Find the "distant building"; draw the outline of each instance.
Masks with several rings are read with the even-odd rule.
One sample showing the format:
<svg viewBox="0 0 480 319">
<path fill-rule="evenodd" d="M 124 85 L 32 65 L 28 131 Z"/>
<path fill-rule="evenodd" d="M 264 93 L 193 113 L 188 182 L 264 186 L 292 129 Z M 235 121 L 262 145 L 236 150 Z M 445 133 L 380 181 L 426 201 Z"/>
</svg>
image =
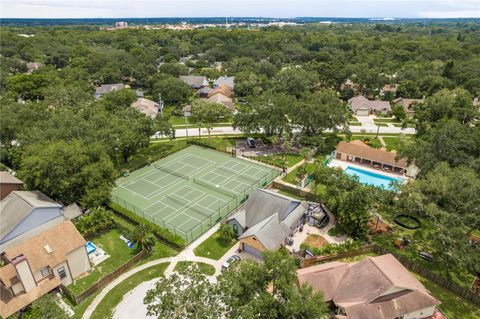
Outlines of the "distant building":
<svg viewBox="0 0 480 319">
<path fill-rule="evenodd" d="M 220 93 L 230 98 L 233 98 L 234 94 L 233 90 L 228 86 L 224 84 L 221 84 L 221 85 L 212 90 L 208 93 L 207 97 L 210 97 L 218 93 Z"/>
<path fill-rule="evenodd" d="M 216 79 L 213 84 L 213 87 L 216 88 L 222 85 L 225 85 L 231 88 L 231 90 L 234 90 L 234 77 L 223 76 Z"/>
<path fill-rule="evenodd" d="M 350 110 L 354 115 L 361 116 L 367 116 L 373 114 L 379 114 L 386 115 L 391 113 L 391 106 L 389 101 L 369 100 L 363 96 L 359 95 L 348 100 L 348 106 Z"/>
<path fill-rule="evenodd" d="M 128 23 L 127 22 L 119 21 L 121 22 L 116 22 L 115 25 L 116 28 L 126 28 L 128 27 Z"/>
<path fill-rule="evenodd" d="M 196 93 L 200 98 L 207 98 L 209 94 L 209 93 L 213 91 L 213 89 L 207 86 L 198 90 Z"/>
<path fill-rule="evenodd" d="M 27 69 L 27 73 L 30 74 L 34 71 L 38 69 L 44 65 L 43 63 L 39 62 L 28 62 L 26 65 Z"/>
<path fill-rule="evenodd" d="M 103 95 L 111 92 L 120 90 L 125 89 L 125 85 L 121 83 L 116 83 L 118 84 L 104 84 L 99 87 L 96 87 L 95 89 L 95 93 L 94 95 L 96 99 L 100 99 Z"/>
<path fill-rule="evenodd" d="M 184 83 L 188 84 L 191 88 L 199 90 L 198 89 L 208 86 L 208 81 L 205 76 L 181 76 L 178 78 L 184 82 Z"/>
<path fill-rule="evenodd" d="M 222 104 L 226 107 L 231 111 L 235 111 L 235 105 L 233 101 L 230 97 L 226 96 L 220 92 L 218 92 L 214 94 L 209 96 L 207 100 L 209 102 Z"/>
<path fill-rule="evenodd" d="M 308 285 L 316 292 L 321 292 L 324 299 L 335 312 L 331 318 L 356 319 L 395 319 L 399 318 L 422 319 L 445 318 L 435 309 L 440 302 L 430 294 L 426 288 L 390 253 L 382 256 L 368 257 L 356 263 L 347 263 L 335 261 L 297 270 L 297 279 L 298 285 Z"/>
<path fill-rule="evenodd" d="M 397 84 L 391 85 L 387 84 L 385 85 L 384 85 L 380 91 L 381 96 L 382 95 L 386 95 L 384 94 L 389 93 L 395 94 L 397 92 L 398 86 Z"/>
<path fill-rule="evenodd" d="M 394 105 L 398 105 L 402 106 L 404 110 L 408 117 L 413 117 L 415 113 L 415 106 L 424 102 L 424 99 L 410 99 L 402 98 L 398 98 L 394 100 L 393 101 Z"/>
<path fill-rule="evenodd" d="M 154 118 L 155 118 L 160 110 L 160 105 L 157 103 L 151 100 L 144 98 L 140 98 L 130 105 L 138 111 L 153 119 Z"/>
</svg>

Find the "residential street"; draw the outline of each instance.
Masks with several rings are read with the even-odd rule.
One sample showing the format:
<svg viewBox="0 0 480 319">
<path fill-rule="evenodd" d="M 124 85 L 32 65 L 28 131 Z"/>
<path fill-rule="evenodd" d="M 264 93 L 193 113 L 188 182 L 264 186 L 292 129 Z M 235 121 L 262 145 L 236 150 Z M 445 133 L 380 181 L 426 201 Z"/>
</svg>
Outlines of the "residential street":
<svg viewBox="0 0 480 319">
<path fill-rule="evenodd" d="M 352 133 L 376 133 L 378 128 L 380 134 L 415 134 L 415 128 L 407 128 L 403 129 L 399 127 L 391 126 L 384 126 L 378 127 L 374 124 L 365 122 L 360 126 L 350 126 L 349 128 Z M 230 135 L 243 134 L 240 130 L 229 127 L 216 127 L 211 130 L 211 135 Z M 182 137 L 186 137 L 188 132 L 188 137 L 199 137 L 199 132 L 198 128 L 189 128 L 188 130 L 184 129 L 175 129 L 175 135 L 177 138 Z M 204 128 L 200 130 L 202 136 L 208 136 L 208 130 Z"/>
</svg>

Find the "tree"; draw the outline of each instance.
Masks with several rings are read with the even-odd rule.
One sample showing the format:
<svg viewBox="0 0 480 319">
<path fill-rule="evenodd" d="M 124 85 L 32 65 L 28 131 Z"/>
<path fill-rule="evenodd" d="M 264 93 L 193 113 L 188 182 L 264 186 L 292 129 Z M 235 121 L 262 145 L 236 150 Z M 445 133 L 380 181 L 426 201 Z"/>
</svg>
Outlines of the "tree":
<svg viewBox="0 0 480 319">
<path fill-rule="evenodd" d="M 163 63 L 159 68 L 159 72 L 161 73 L 168 74 L 176 78 L 180 76 L 181 75 L 187 75 L 188 73 L 188 68 L 186 65 L 178 63 Z"/>
<path fill-rule="evenodd" d="M 410 80 L 405 80 L 407 81 L 402 81 L 399 85 L 397 89 L 397 96 L 405 98 L 420 98 L 422 97 L 418 84 Z"/>
<path fill-rule="evenodd" d="M 183 269 L 178 273 L 174 273 L 168 277 L 161 277 L 156 284 L 154 289 L 148 290 L 143 302 L 147 305 L 148 316 L 155 316 L 159 318 L 184 319 L 194 319 L 198 318 L 215 319 L 221 317 L 226 311 L 225 305 L 222 301 L 222 293 L 217 286 L 211 283 L 205 275 L 201 273 L 197 265 L 194 265 L 188 268 Z"/>
<path fill-rule="evenodd" d="M 24 152 L 20 168 L 19 175 L 29 189 L 39 190 L 56 200 L 68 204 L 79 201 L 85 207 L 95 207 L 106 203 L 110 197 L 110 193 L 117 175 L 110 159 L 100 145 L 93 143 L 88 145 L 78 140 L 74 140 L 70 142 L 60 141 L 43 144 L 37 144 L 27 147 Z"/>
<path fill-rule="evenodd" d="M 210 139 L 210 133 L 213 125 L 221 120 L 225 120 L 231 117 L 231 112 L 222 104 L 218 103 L 214 103 L 206 101 L 196 100 L 192 105 L 192 114 L 199 124 L 199 129 L 202 124 L 206 126 L 208 133 L 209 141 Z"/>
<path fill-rule="evenodd" d="M 32 303 L 26 313 L 25 313 L 23 318 L 28 319 L 65 319 L 69 318 L 63 310 L 59 306 L 55 301 L 53 295 L 49 293 L 41 297 Z"/>
<path fill-rule="evenodd" d="M 233 127 L 238 128 L 247 134 L 262 132 L 263 131 L 267 136 L 276 135 L 280 136 L 285 132 L 290 132 L 292 129 L 288 116 L 291 112 L 292 106 L 295 102 L 295 98 L 291 96 L 280 93 L 281 94 L 276 94 L 269 91 L 257 97 L 249 97 L 246 105 L 242 105 L 238 110 L 238 112 L 234 117 Z"/>
<path fill-rule="evenodd" d="M 394 117 L 395 117 L 397 121 L 401 121 L 405 119 L 406 117 L 406 113 L 403 107 L 404 106 L 398 105 L 394 105 L 392 108 L 392 112 Z"/>
<path fill-rule="evenodd" d="M 301 68 L 289 68 L 283 70 L 276 74 L 273 80 L 275 92 L 280 93 L 296 96 L 297 98 L 305 92 L 313 90 L 318 80 L 316 73 L 307 71 Z"/>
<path fill-rule="evenodd" d="M 371 217 L 369 211 L 372 207 L 373 201 L 369 187 L 359 186 L 352 190 L 354 191 L 346 192 L 345 194 L 341 199 L 338 207 L 336 217 L 340 228 L 347 234 L 356 240 L 364 241 L 368 239 L 368 222 Z"/>
<path fill-rule="evenodd" d="M 225 244 L 229 244 L 230 243 L 234 240 L 236 236 L 235 232 L 231 226 L 228 224 L 224 223 L 222 224 L 221 224 L 218 231 L 220 235 L 220 237 Z"/>
<path fill-rule="evenodd" d="M 302 155 L 303 159 L 304 162 L 300 171 L 300 178 L 302 181 L 307 172 L 308 159 L 309 160 L 311 156 L 311 150 L 307 148 L 303 148 L 300 153 Z"/>
<path fill-rule="evenodd" d="M 429 249 L 433 250 L 435 258 L 437 258 L 450 269 L 457 267 L 467 268 L 471 273 L 480 271 L 480 245 L 474 242 L 470 243 L 469 238 L 473 231 L 480 229 L 480 220 L 478 216 L 480 212 L 480 176 L 473 169 L 463 166 L 452 168 L 446 163 L 439 163 L 424 176 L 408 183 L 404 186 L 397 202 L 397 208 L 405 213 L 420 217 L 425 217 L 433 223 L 435 231 L 428 233 Z"/>
<path fill-rule="evenodd" d="M 147 252 L 147 253 L 151 253 L 155 245 L 156 240 L 151 226 L 147 224 L 139 224 L 136 228 L 131 235 L 131 240 L 135 243 L 138 250 L 143 250 Z"/>
<path fill-rule="evenodd" d="M 170 122 L 162 116 L 158 115 L 157 116 L 154 121 L 154 131 L 159 134 L 167 137 L 171 140 L 175 139 L 175 130 Z"/>
<path fill-rule="evenodd" d="M 274 135 L 273 135 L 269 137 L 268 136 L 268 140 L 272 143 L 272 157 L 273 161 L 275 161 L 276 155 L 276 147 L 279 139 L 278 136 Z"/>
<path fill-rule="evenodd" d="M 327 129 L 337 130 L 338 125 L 339 126 L 347 127 L 347 122 L 346 117 L 347 111 L 345 105 L 341 102 L 333 91 L 329 90 L 323 90 L 313 93 L 307 93 L 301 96 L 295 105 L 292 114 L 292 122 L 301 129 L 302 133 L 309 136 L 316 135 Z"/>
<path fill-rule="evenodd" d="M 188 98 L 192 95 L 192 91 L 189 85 L 185 83 L 179 79 L 168 75 L 162 75 L 155 78 L 157 79 L 152 85 L 152 92 L 155 97 L 157 97 L 160 95 L 164 102 L 168 104 L 179 104 L 188 102 Z"/>
</svg>

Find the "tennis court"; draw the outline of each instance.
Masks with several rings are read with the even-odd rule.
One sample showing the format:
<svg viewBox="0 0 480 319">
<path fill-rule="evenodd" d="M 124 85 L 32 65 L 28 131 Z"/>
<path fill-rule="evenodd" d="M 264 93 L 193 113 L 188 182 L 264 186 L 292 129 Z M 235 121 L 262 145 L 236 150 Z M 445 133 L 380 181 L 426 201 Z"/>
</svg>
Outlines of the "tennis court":
<svg viewBox="0 0 480 319">
<path fill-rule="evenodd" d="M 191 146 L 132 173 L 116 181 L 117 186 L 112 190 L 112 200 L 119 205 L 166 229 L 184 238 L 186 242 L 190 243 L 239 206 L 254 189 L 267 185 L 279 174 L 277 170 L 245 160 L 232 157 L 227 154 L 196 146 Z"/>
</svg>

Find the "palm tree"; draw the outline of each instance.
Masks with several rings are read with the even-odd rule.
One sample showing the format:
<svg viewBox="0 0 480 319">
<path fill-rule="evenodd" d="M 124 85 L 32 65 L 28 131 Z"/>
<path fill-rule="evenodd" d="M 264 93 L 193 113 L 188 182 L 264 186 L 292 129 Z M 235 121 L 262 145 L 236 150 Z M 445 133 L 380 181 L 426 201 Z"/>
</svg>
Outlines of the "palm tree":
<svg viewBox="0 0 480 319">
<path fill-rule="evenodd" d="M 145 224 L 140 224 L 133 232 L 131 236 L 132 237 L 132 241 L 136 244 L 138 250 L 144 250 L 148 253 L 152 252 L 156 240 L 154 236 L 152 228 L 149 225 Z"/>
<path fill-rule="evenodd" d="M 289 134 L 287 133 L 286 132 L 283 136 L 283 145 L 284 149 L 283 160 L 283 169 L 286 170 L 286 161 L 287 155 L 290 151 L 292 147 L 292 144 L 290 140 L 291 138 Z"/>
<path fill-rule="evenodd" d="M 301 172 L 300 178 L 302 181 L 305 176 L 307 168 L 308 161 L 310 158 L 310 149 L 306 148 L 304 148 L 301 150 L 301 154 L 302 156 L 304 161 Z"/>
</svg>

